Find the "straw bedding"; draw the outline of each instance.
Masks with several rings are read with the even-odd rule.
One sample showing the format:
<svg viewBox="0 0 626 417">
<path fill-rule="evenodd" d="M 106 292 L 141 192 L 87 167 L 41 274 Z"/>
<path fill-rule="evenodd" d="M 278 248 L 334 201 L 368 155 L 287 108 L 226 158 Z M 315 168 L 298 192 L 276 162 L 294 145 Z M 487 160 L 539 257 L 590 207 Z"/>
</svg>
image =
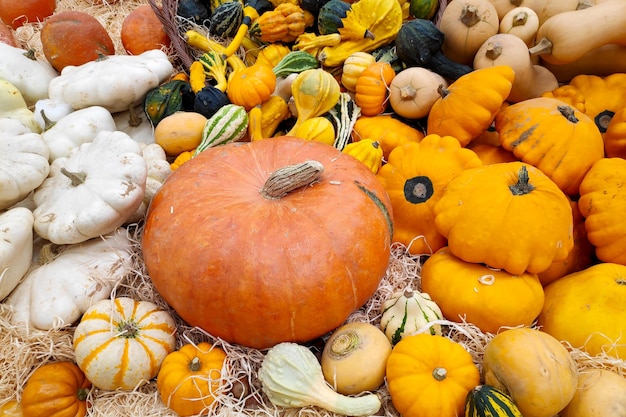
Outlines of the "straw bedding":
<svg viewBox="0 0 626 417">
<path fill-rule="evenodd" d="M 178 323 L 178 345 L 208 341 L 222 347 L 228 354 L 224 384 L 221 394 L 208 412 L 215 416 L 279 416 L 324 417 L 332 415 L 321 409 L 310 407 L 299 409 L 277 409 L 264 397 L 256 377 L 264 352 L 229 344 L 183 322 L 163 300 L 152 285 L 143 263 L 140 243 L 142 230 L 141 224 L 134 224 L 127 227 L 134 243 L 133 249 L 134 269 L 114 290 L 111 296 L 127 296 L 153 302 L 171 313 Z M 29 376 L 38 366 L 53 361 L 74 360 L 72 345 L 73 326 L 46 332 L 13 326 L 10 321 L 11 313 L 5 305 L 0 304 L 0 404 L 12 399 L 20 399 L 20 393 Z M 151 417 L 176 416 L 160 399 L 153 379 L 131 391 L 108 391 L 93 389 L 90 394 L 89 416 L 136 416 Z M 404 246 L 395 243 L 392 247 L 389 267 L 377 291 L 363 307 L 351 315 L 347 321 L 363 321 L 378 325 L 380 318 L 380 305 L 394 292 L 402 290 L 408 286 L 419 289 L 422 258 L 410 255 Z M 138 5 L 147 2 L 140 0 L 58 0 L 58 10 L 84 10 L 97 17 L 110 32 L 118 53 L 124 53 L 119 38 L 123 17 Z M 445 334 L 466 347 L 480 367 L 484 347 L 493 336 L 482 332 L 471 324 L 442 321 Z M 581 369 L 586 367 L 610 369 L 626 376 L 626 361 L 604 356 L 591 357 L 577 349 L 567 347 Z M 37 23 L 21 27 L 15 34 L 24 47 L 41 51 Z M 394 417 L 399 416 L 392 406 L 385 386 L 378 390 L 384 405 L 379 414 Z M 324 337 L 310 343 L 311 349 L 319 354 L 323 345 Z"/>
</svg>

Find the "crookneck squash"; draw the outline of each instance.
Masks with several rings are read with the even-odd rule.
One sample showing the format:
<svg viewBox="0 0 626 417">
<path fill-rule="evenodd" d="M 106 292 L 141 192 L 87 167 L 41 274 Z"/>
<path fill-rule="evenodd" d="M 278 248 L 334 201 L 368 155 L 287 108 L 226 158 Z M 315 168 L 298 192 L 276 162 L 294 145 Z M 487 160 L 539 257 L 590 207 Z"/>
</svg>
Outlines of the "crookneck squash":
<svg viewBox="0 0 626 417">
<path fill-rule="evenodd" d="M 387 162 L 379 171 L 377 176 L 384 186 L 391 199 L 394 212 L 394 241 L 404 244 L 412 254 L 431 254 L 446 245 L 446 239 L 437 230 L 434 225 L 435 219 L 433 208 L 443 193 L 447 183 L 464 169 L 478 167 L 483 164 L 474 152 L 461 146 L 455 138 L 448 136 L 441 137 L 434 134 L 425 136 L 420 142 L 411 142 L 395 148 L 390 153 Z"/>
<path fill-rule="evenodd" d="M 520 162 L 510 162 L 487 165 L 462 171 L 448 183 L 440 199 L 434 207 L 436 229 L 447 239 L 450 251 L 456 256 L 468 262 L 483 263 L 495 268 L 503 269 L 512 274 L 520 274 L 524 272 L 538 273 L 548 268 L 553 261 L 565 258 L 573 246 L 572 230 L 573 220 L 569 199 L 547 175 L 531 165 Z"/>
</svg>

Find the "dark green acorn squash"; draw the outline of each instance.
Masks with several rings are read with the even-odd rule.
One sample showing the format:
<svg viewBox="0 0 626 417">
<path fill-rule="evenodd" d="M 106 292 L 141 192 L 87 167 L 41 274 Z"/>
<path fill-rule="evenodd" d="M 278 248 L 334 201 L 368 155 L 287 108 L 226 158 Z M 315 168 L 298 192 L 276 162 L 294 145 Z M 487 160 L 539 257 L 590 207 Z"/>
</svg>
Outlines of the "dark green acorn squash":
<svg viewBox="0 0 626 417">
<path fill-rule="evenodd" d="M 193 21 L 196 25 L 205 25 L 210 22 L 211 14 L 211 7 L 201 0 L 179 0 L 176 14 L 180 17 Z"/>
<path fill-rule="evenodd" d="M 444 34 L 435 25 L 432 21 L 425 19 L 413 19 L 404 22 L 397 34 L 395 39 L 396 53 L 399 59 L 408 67 L 424 67 L 430 69 L 445 78 L 453 81 L 466 74 L 474 70 L 472 67 L 455 62 L 446 57 L 441 49 L 444 39 Z"/>
<path fill-rule="evenodd" d="M 193 96 L 189 83 L 181 80 L 174 80 L 164 83 L 148 91 L 144 99 L 144 111 L 154 127 L 165 117 L 179 111 L 189 110 L 190 97 Z"/>
<path fill-rule="evenodd" d="M 207 119 L 214 115 L 221 108 L 226 105 L 231 103 L 226 94 L 213 86 L 206 86 L 195 94 L 194 111 L 204 115 Z"/>
<path fill-rule="evenodd" d="M 515 404 L 510 396 L 490 385 L 478 385 L 469 392 L 466 397 L 464 417 L 523 417 L 519 409 Z"/>
</svg>

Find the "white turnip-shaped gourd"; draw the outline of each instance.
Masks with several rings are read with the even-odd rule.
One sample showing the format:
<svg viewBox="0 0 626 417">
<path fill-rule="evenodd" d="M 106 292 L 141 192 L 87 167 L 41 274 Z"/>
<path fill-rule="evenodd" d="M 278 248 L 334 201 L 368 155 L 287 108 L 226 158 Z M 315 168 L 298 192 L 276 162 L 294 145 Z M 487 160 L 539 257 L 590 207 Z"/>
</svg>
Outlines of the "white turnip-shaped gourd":
<svg viewBox="0 0 626 417">
<path fill-rule="evenodd" d="M 15 207 L 0 214 L 0 300 L 3 300 L 18 284 L 30 267 L 33 249 L 33 233 L 32 229 L 34 220 L 32 212 L 28 209 L 23 207 Z"/>
<path fill-rule="evenodd" d="M 420 292 L 411 288 L 407 288 L 403 291 L 394 293 L 391 297 L 382 304 L 381 308 L 382 312 L 381 316 L 380 327 L 394 346 L 397 343 L 405 336 L 413 334 L 425 329 L 431 334 L 436 335 L 442 335 L 441 325 L 435 322 L 443 319 L 443 314 L 439 306 L 430 298 L 429 294 Z"/>
<path fill-rule="evenodd" d="M 123 224 L 132 216 L 142 203 L 145 191 L 147 175 L 147 165 L 140 145 L 123 132 L 100 132 L 91 143 L 86 143 L 77 148 L 66 158 L 57 158 L 50 166 L 50 175 L 35 192 L 33 197 L 36 207 L 34 211 L 34 229 L 39 236 L 56 244 L 70 244 L 83 242 L 89 239 L 110 233 Z"/>
<path fill-rule="evenodd" d="M 51 81 L 58 76 L 58 72 L 45 60 L 39 60 L 29 51 L 0 42 L 0 79 L 6 80 L 15 86 L 21 93 L 24 99 L 29 106 L 40 100 L 48 97 L 48 88 Z"/>
<path fill-rule="evenodd" d="M 49 161 L 51 162 L 58 158 L 69 156 L 70 152 L 84 143 L 90 143 L 101 131 L 117 131 L 113 117 L 109 111 L 103 107 L 97 106 L 92 106 L 74 111 L 67 115 L 61 118 L 41 134 L 50 151 Z"/>
<path fill-rule="evenodd" d="M 25 198 L 47 178 L 51 166 L 48 161 L 50 151 L 39 133 L 33 132 L 18 120 L 7 118 L 0 118 L 0 210 L 8 208 Z"/>
<path fill-rule="evenodd" d="M 53 244 L 44 244 L 37 261 L 19 284 L 6 300 L 5 304 L 11 307 L 12 311 L 11 321 L 15 324 L 42 330 L 57 329 L 74 324 L 89 307 L 96 302 L 109 297 L 115 285 L 132 272 L 132 241 L 128 238 L 126 229 L 120 228 L 106 236 L 95 238 L 80 244 L 58 246 Z"/>
<path fill-rule="evenodd" d="M 138 55 L 112 55 L 102 59 L 88 62 L 79 66 L 69 66 L 64 68 L 59 76 L 52 80 L 49 85 L 49 98 L 70 104 L 75 110 L 91 106 L 101 106 L 113 113 L 127 110 L 132 106 L 141 102 L 149 90 L 156 87 L 170 77 L 174 70 L 166 53 L 160 50 L 151 50 Z"/>
<path fill-rule="evenodd" d="M 127 223 L 133 223 L 144 219 L 151 201 L 154 195 L 172 172 L 170 164 L 167 160 L 166 154 L 163 148 L 159 145 L 155 143 L 147 145 L 140 143 L 143 150 L 142 154 L 147 164 L 148 171 L 144 196 L 143 201 L 135 213 L 127 221 Z"/>
</svg>

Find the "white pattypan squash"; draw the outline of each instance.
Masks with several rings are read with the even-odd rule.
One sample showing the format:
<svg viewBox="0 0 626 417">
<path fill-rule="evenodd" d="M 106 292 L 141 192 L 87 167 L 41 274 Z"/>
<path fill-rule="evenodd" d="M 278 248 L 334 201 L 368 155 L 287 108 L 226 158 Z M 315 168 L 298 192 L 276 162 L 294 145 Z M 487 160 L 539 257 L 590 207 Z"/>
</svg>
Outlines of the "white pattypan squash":
<svg viewBox="0 0 626 417">
<path fill-rule="evenodd" d="M 34 218 L 32 212 L 26 208 L 22 207 L 15 207 L 0 214 L 0 300 L 3 300 L 18 284 L 30 267 L 33 249 L 33 224 Z"/>
<path fill-rule="evenodd" d="M 133 271 L 132 252 L 133 242 L 129 239 L 126 229 L 120 228 L 108 235 L 92 239 L 80 244 L 58 246 L 53 244 L 44 245 L 38 259 L 39 263 L 33 267 L 6 300 L 5 304 L 11 307 L 12 312 L 11 321 L 15 324 L 24 324 L 28 327 L 43 330 L 57 329 L 72 324 L 77 321 L 88 308 L 96 302 L 109 297 L 115 285 Z"/>
<path fill-rule="evenodd" d="M 60 76 L 52 80 L 49 85 L 49 98 L 72 105 L 74 109 L 78 109 L 96 105 L 104 107 L 112 113 L 128 110 L 132 105 L 136 105 L 142 101 L 148 91 L 162 83 L 172 75 L 174 69 L 166 53 L 160 50 L 151 50 L 138 55 L 111 55 L 99 60 L 91 61 L 79 66 L 68 66 L 63 69 Z"/>
<path fill-rule="evenodd" d="M 145 144 L 151 144 L 155 143 L 154 131 L 154 127 L 147 117 L 143 109 L 143 105 L 132 107 L 130 109 L 122 112 L 118 112 L 113 115 L 116 125 L 117 130 L 122 131 L 126 133 L 137 142 Z"/>
<path fill-rule="evenodd" d="M 62 118 L 74 111 L 73 107 L 71 105 L 46 98 L 37 101 L 34 106 L 33 115 L 34 120 L 42 131 L 48 130 L 51 126 Z"/>
<path fill-rule="evenodd" d="M 109 111 L 103 107 L 99 106 L 92 106 L 77 110 L 61 118 L 48 129 L 42 133 L 42 137 L 48 146 L 50 151 L 50 162 L 60 157 L 67 157 L 71 151 L 84 143 L 91 142 L 97 135 L 100 131 L 113 131 L 117 130 L 113 117 Z"/>
<path fill-rule="evenodd" d="M 35 121 L 33 112 L 28 107 L 28 106 L 19 90 L 12 84 L 5 80 L 0 80 L 0 118 L 10 118 L 18 120 L 32 131 L 38 133 L 42 132 L 39 126 Z"/>
<path fill-rule="evenodd" d="M 8 118 L 0 118 L 0 209 L 6 209 L 25 198 L 47 178 L 50 169 L 48 148 L 40 134 L 32 131 L 17 120 Z"/>
<path fill-rule="evenodd" d="M 160 145 L 154 143 L 149 145 L 141 144 L 143 150 L 142 154 L 147 164 L 148 173 L 144 197 L 142 203 L 133 216 L 126 221 L 132 223 L 142 220 L 145 216 L 150 203 L 154 195 L 163 183 L 172 172 L 170 164 L 167 160 L 166 153 Z"/>
<path fill-rule="evenodd" d="M 32 52 L 0 42 L 0 79 L 6 80 L 16 86 L 29 106 L 34 104 L 37 101 L 48 97 L 48 87 L 52 79 L 56 78 L 59 74 L 47 61 L 37 60 Z"/>
<path fill-rule="evenodd" d="M 45 239 L 57 244 L 66 244 L 79 243 L 95 237 L 109 233 L 125 223 L 141 204 L 144 196 L 147 176 L 147 164 L 142 155 L 142 150 L 140 145 L 123 132 L 101 132 L 89 143 L 85 143 L 72 151 L 68 157 L 58 158 L 50 165 L 50 175 L 35 192 L 33 197 L 36 205 L 34 227 L 36 233 Z"/>
</svg>

